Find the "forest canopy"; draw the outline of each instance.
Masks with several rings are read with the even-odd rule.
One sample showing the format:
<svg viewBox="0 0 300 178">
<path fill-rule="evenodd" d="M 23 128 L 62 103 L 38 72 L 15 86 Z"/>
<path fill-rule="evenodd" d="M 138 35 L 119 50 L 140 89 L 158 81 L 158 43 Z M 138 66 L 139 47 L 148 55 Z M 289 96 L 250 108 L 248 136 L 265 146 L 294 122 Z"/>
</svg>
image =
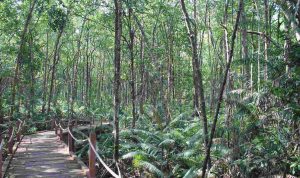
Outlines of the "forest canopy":
<svg viewBox="0 0 300 178">
<path fill-rule="evenodd" d="M 118 163 L 124 177 L 136 176 L 145 177 L 229 177 L 300 176 L 300 16 L 300 0 L 113 0 L 1 0 L 0 8 L 0 129 L 3 130 L 20 119 L 28 121 L 27 134 L 42 130 L 33 122 L 45 122 L 52 119 L 63 120 L 79 120 L 109 122 L 114 131 L 97 136 L 103 141 L 97 143 L 105 160 L 112 163 Z M 84 147 L 77 152 L 78 157 L 87 153 L 88 148 Z"/>
</svg>

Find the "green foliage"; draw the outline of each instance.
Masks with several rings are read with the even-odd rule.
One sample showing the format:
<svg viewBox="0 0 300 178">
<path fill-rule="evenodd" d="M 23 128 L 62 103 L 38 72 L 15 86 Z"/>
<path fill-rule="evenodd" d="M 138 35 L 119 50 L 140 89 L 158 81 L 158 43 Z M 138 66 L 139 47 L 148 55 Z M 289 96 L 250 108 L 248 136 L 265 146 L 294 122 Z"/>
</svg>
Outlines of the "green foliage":
<svg viewBox="0 0 300 178">
<path fill-rule="evenodd" d="M 6 129 L 11 110 L 15 106 L 12 123 L 19 119 L 28 118 L 27 134 L 33 133 L 42 127 L 32 123 L 36 121 L 45 121 L 52 118 L 67 119 L 79 119 L 112 122 L 114 118 L 114 19 L 114 3 L 107 1 L 67 1 L 63 0 L 51 1 L 19 1 L 8 0 L 0 2 L 0 117 L 1 123 L 0 130 Z M 179 1 L 145 0 L 122 1 L 122 40 L 121 81 L 120 92 L 121 106 L 119 112 L 121 165 L 129 178 L 137 170 L 145 177 L 195 177 L 199 176 L 205 155 L 204 138 L 204 127 L 202 121 L 202 112 L 198 118 L 194 106 L 195 99 L 192 52 Z M 300 177 L 299 144 L 299 119 L 300 114 L 299 93 L 300 89 L 299 76 L 300 47 L 295 38 L 295 31 L 289 23 L 296 18 L 296 5 L 294 0 L 281 1 L 269 1 L 269 11 L 265 11 L 266 6 L 263 1 L 244 1 L 243 18 L 240 23 L 233 59 L 226 86 L 211 150 L 211 168 L 208 172 L 217 176 L 246 177 L 268 176 L 285 173 Z M 198 56 L 202 72 L 209 131 L 210 131 L 226 63 L 227 47 L 225 35 L 230 39 L 237 10 L 238 1 L 186 1 L 185 1 L 190 20 L 197 33 Z M 112 129 L 103 129 L 97 137 L 98 141 L 97 146 L 105 161 L 110 163 L 114 149 Z M 131 81 L 130 50 L 128 46 L 131 31 L 135 31 L 133 51 L 135 80 Z M 137 114 L 135 129 L 131 129 L 133 123 L 131 83 L 135 86 L 135 110 Z M 83 159 L 88 156 L 88 145 L 80 143 L 76 154 Z M 32 2 L 36 3 L 23 40 L 22 35 Z M 53 64 L 55 42 L 60 31 L 62 35 L 58 44 L 57 64 Z M 53 94 L 48 112 L 49 91 L 54 66 Z M 14 104 L 12 100 L 14 83 L 16 91 Z M 264 12 L 269 12 L 269 21 L 265 20 Z M 20 56 L 18 72 L 16 60 Z M 243 28 L 248 32 L 244 39 Z M 133 10 L 129 18 L 129 7 Z M 224 13 L 227 2 L 227 14 Z"/>
<path fill-rule="evenodd" d="M 61 31 L 66 26 L 68 18 L 67 15 L 66 9 L 63 4 L 58 4 L 60 5 L 52 5 L 50 9 L 48 11 L 49 18 L 49 22 L 48 23 L 51 28 L 55 31 Z"/>
</svg>

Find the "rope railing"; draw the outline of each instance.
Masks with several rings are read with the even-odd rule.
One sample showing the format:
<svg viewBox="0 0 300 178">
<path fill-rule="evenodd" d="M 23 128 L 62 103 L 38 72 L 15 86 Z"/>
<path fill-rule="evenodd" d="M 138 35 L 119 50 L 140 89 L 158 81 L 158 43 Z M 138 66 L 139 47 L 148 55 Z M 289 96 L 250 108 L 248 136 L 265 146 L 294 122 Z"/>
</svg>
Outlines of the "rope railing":
<svg viewBox="0 0 300 178">
<path fill-rule="evenodd" d="M 2 130 L 1 135 L 2 135 L 6 133 L 7 131 L 8 133 L 8 129 L 7 129 L 3 131 Z"/>
<path fill-rule="evenodd" d="M 68 126 L 67 128 L 63 128 L 59 122 L 58 126 L 59 126 L 61 130 L 66 131 L 68 130 Z"/>
<path fill-rule="evenodd" d="M 0 135 L 0 142 L 1 140 L 0 149 L 0 177 L 2 178 L 3 177 L 2 172 L 2 167 L 3 163 L 2 156 L 2 151 L 4 143 L 4 139 L 2 139 L 2 135 Z"/>
<path fill-rule="evenodd" d="M 87 139 L 78 139 L 74 136 L 70 130 L 69 126 L 68 129 L 67 127 L 68 132 L 74 141 L 79 142 L 85 142 L 89 140 Z"/>
<path fill-rule="evenodd" d="M 1 153 L 2 149 L 2 148 L 4 144 L 4 141 L 1 137 L 0 150 Z"/>
<path fill-rule="evenodd" d="M 116 165 L 119 173 L 119 175 L 118 175 L 113 171 L 108 166 L 102 159 L 96 150 L 91 140 L 92 139 L 88 139 L 89 143 L 89 147 L 90 146 L 92 150 L 95 154 L 98 159 L 105 168 L 113 177 L 117 178 L 121 178 L 120 173 L 119 167 L 118 167 L 116 163 Z"/>
<path fill-rule="evenodd" d="M 55 125 L 55 130 L 57 135 L 58 133 L 57 129 L 61 130 L 60 131 L 59 135 L 61 140 L 62 140 L 62 131 L 63 131 L 67 130 L 68 136 L 68 140 L 69 150 L 70 152 L 73 151 L 73 139 L 75 142 L 82 143 L 88 141 L 90 147 L 89 166 L 89 176 L 91 177 L 95 177 L 96 172 L 95 169 L 95 163 L 96 159 L 98 159 L 105 169 L 115 178 L 121 178 L 121 173 L 118 165 L 116 162 L 117 171 L 118 169 L 118 174 L 115 173 L 104 161 L 96 150 L 94 145 L 96 145 L 96 137 L 95 133 L 90 134 L 90 138 L 80 131 L 76 129 L 74 131 L 84 137 L 86 139 L 80 139 L 76 138 L 72 132 L 72 127 L 73 125 L 69 123 L 67 128 L 63 128 L 60 123 L 57 123 L 56 119 L 54 123 Z"/>
<path fill-rule="evenodd" d="M 14 133 L 15 128 L 13 126 L 12 129 L 10 132 L 10 137 L 8 141 L 9 143 L 13 141 L 14 136 L 13 132 Z"/>
<path fill-rule="evenodd" d="M 17 135 L 21 132 L 23 125 L 24 127 L 25 120 L 24 122 L 20 120 L 17 121 L 17 125 L 18 129 L 17 127 L 17 133 L 16 131 Z"/>
<path fill-rule="evenodd" d="M 24 125 L 25 127 L 26 121 L 27 120 L 21 121 L 20 119 L 19 127 L 16 135 L 17 139 L 17 141 L 20 141 L 21 137 L 20 139 L 21 136 L 21 133 L 23 129 Z"/>
</svg>

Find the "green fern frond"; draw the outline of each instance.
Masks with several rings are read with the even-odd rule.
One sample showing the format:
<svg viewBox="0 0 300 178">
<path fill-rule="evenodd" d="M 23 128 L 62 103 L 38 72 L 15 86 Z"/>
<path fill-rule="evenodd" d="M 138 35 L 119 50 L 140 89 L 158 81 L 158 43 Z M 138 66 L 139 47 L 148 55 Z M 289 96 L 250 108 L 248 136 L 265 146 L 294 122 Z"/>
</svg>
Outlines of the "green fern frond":
<svg viewBox="0 0 300 178">
<path fill-rule="evenodd" d="M 178 157 L 184 158 L 188 158 L 193 155 L 196 151 L 194 149 L 191 149 L 187 150 L 181 153 L 177 154 Z"/>
<path fill-rule="evenodd" d="M 192 178 L 197 177 L 197 174 L 196 169 L 197 168 L 193 167 L 189 169 L 186 173 L 183 178 Z"/>
<path fill-rule="evenodd" d="M 146 161 L 139 161 L 139 167 L 141 167 L 149 171 L 149 172 L 154 174 L 158 177 L 159 177 L 163 178 L 164 176 L 163 172 L 154 165 L 153 164 Z"/>
<path fill-rule="evenodd" d="M 132 151 L 134 152 L 130 152 L 122 156 L 121 159 L 125 159 L 132 158 L 137 155 L 144 154 L 140 151 Z"/>
<path fill-rule="evenodd" d="M 142 149 L 147 151 L 147 153 L 154 156 L 155 157 L 156 156 L 159 151 L 160 153 L 160 150 L 155 146 L 151 144 L 147 143 L 141 143 L 141 147 Z"/>
<path fill-rule="evenodd" d="M 175 141 L 176 140 L 170 139 L 166 139 L 164 140 L 157 146 L 162 147 L 170 147 L 174 145 Z"/>
</svg>

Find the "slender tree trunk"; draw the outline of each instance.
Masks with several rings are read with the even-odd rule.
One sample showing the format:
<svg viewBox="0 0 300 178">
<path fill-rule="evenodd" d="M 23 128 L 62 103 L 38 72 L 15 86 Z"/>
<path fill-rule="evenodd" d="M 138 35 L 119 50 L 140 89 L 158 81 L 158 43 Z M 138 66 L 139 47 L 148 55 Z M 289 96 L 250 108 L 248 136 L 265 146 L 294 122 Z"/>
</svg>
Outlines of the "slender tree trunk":
<svg viewBox="0 0 300 178">
<path fill-rule="evenodd" d="M 58 58 L 59 54 L 59 47 L 60 39 L 63 33 L 63 29 L 59 30 L 59 31 L 57 35 L 56 42 L 55 40 L 54 52 L 53 61 L 51 74 L 50 87 L 48 102 L 47 111 L 47 117 L 49 117 L 49 115 L 51 108 L 51 103 L 53 95 L 54 88 L 55 76 L 56 70 L 56 66 L 58 62 L 59 56 Z"/>
<path fill-rule="evenodd" d="M 34 110 L 34 107 L 35 93 L 34 87 L 35 81 L 34 65 L 34 61 L 33 44 L 33 37 L 31 33 L 30 36 L 30 80 L 31 78 L 30 83 L 30 87 L 29 91 L 30 90 L 29 94 L 30 98 L 29 96 L 30 106 L 30 116 L 32 117 L 34 113 L 33 114 Z"/>
<path fill-rule="evenodd" d="M 11 106 L 11 110 L 10 115 L 13 116 L 14 112 L 15 108 L 16 110 L 15 101 L 16 93 L 16 89 L 18 85 L 19 79 L 19 69 L 23 59 L 23 54 L 26 41 L 25 37 L 28 30 L 28 27 L 31 21 L 34 8 L 37 1 L 38 0 L 33 0 L 33 1 L 30 5 L 29 11 L 26 19 L 22 33 L 20 39 L 20 45 L 19 50 L 17 56 L 15 69 L 14 78 L 12 86 L 12 91 Z M 18 108 L 17 109 L 18 111 Z"/>
<path fill-rule="evenodd" d="M 229 128 L 230 128 L 232 123 L 231 116 L 231 107 L 230 105 L 226 105 L 226 121 L 225 119 L 227 130 L 227 146 L 230 147 L 230 141 L 231 133 Z M 226 63 L 230 62 L 229 61 L 229 54 L 230 52 L 228 38 L 228 31 L 226 27 L 224 30 L 224 47 L 225 45 L 224 55 Z M 224 26 L 228 27 L 227 26 L 228 16 L 228 7 L 229 5 L 228 0 L 226 0 L 224 11 Z M 230 88 L 228 85 L 226 88 L 226 92 L 228 93 L 230 89 Z M 231 79 L 230 76 L 229 74 L 227 80 L 230 82 Z"/>
<path fill-rule="evenodd" d="M 47 30 L 46 39 L 46 57 L 44 61 L 44 68 L 43 83 L 43 97 L 42 101 L 43 99 L 42 110 L 42 114 L 46 113 L 45 112 L 46 101 L 47 93 L 47 86 L 46 88 L 47 82 L 47 74 L 48 68 L 47 64 L 48 66 L 49 54 L 49 33 Z"/>
<path fill-rule="evenodd" d="M 117 163 L 119 158 L 119 120 L 120 100 L 120 85 L 121 55 L 121 45 L 122 25 L 122 1 L 120 0 L 114 0 L 115 8 L 115 41 L 114 62 L 114 155 L 113 157 L 115 162 Z"/>
<path fill-rule="evenodd" d="M 207 164 L 210 157 L 210 154 L 212 143 L 214 136 L 216 128 L 216 126 L 222 101 L 223 100 L 223 96 L 227 80 L 227 78 L 231 64 L 234 52 L 234 47 L 236 36 L 237 31 L 239 24 L 241 12 L 243 5 L 243 0 L 240 0 L 239 5 L 239 9 L 237 15 L 235 24 L 231 40 L 231 46 L 229 56 L 229 60 L 227 63 L 223 80 L 222 82 L 220 91 L 217 104 L 216 110 L 213 122 L 211 129 L 210 136 L 206 153 L 205 159 L 203 164 L 202 173 L 202 177 L 205 178 L 206 174 Z"/>
<path fill-rule="evenodd" d="M 264 80 L 267 80 L 268 78 L 268 53 L 269 43 L 270 43 L 268 39 L 269 33 L 269 29 L 268 31 L 269 25 L 269 0 L 264 0 L 265 12 L 265 35 L 266 33 L 264 40 L 264 64 L 265 62 L 264 67 Z"/>
<path fill-rule="evenodd" d="M 130 71 L 131 79 L 130 83 L 131 87 L 131 93 L 132 111 L 132 118 L 133 116 L 132 124 L 132 128 L 135 128 L 137 116 L 136 115 L 136 105 L 135 107 L 136 102 L 136 98 L 135 83 L 135 76 L 134 59 L 134 41 L 135 33 L 134 29 L 131 24 L 132 19 L 132 12 L 133 10 L 131 6 L 130 5 L 129 12 L 129 32 L 130 40 L 129 44 L 130 60 Z"/>
<path fill-rule="evenodd" d="M 88 109 L 90 105 L 89 102 L 90 102 L 89 100 L 90 80 L 90 63 L 89 65 L 90 61 L 89 48 L 89 29 L 87 33 L 86 46 L 86 72 L 85 70 L 86 74 L 85 80 L 86 78 L 85 95 L 86 113 L 87 115 L 87 109 Z"/>
<path fill-rule="evenodd" d="M 166 38 L 168 39 L 167 44 L 168 55 L 167 68 L 167 92 L 166 96 L 168 96 L 165 98 L 166 108 L 167 122 L 169 122 L 171 118 L 170 109 L 169 110 L 169 105 L 174 99 L 174 40 L 173 23 L 173 19 L 170 19 L 170 21 L 168 24 L 167 30 L 165 30 L 166 32 Z"/>
<path fill-rule="evenodd" d="M 203 120 L 203 125 L 205 146 L 205 150 L 209 150 L 207 149 L 208 143 L 208 133 L 207 118 L 205 102 L 204 93 L 202 74 L 199 64 L 198 54 L 197 49 L 197 41 L 196 37 L 195 32 L 192 27 L 189 16 L 186 9 L 185 2 L 184 0 L 180 0 L 182 9 L 185 19 L 186 26 L 192 49 L 192 55 L 193 75 L 195 94 L 195 96 L 200 97 L 200 101 L 201 101 L 200 105 L 201 113 Z M 198 112 L 199 105 L 196 105 L 196 111 Z M 197 100 L 198 99 L 194 100 L 197 101 Z"/>
<path fill-rule="evenodd" d="M 249 64 L 248 59 L 249 61 L 248 50 L 247 32 L 247 21 L 246 16 L 247 18 L 245 7 L 243 6 L 241 18 L 242 28 L 241 34 L 242 36 L 241 42 L 242 44 L 242 57 L 244 64 L 244 74 L 246 78 L 246 82 L 247 81 L 244 87 L 244 88 L 248 89 L 249 87 L 247 86 L 249 86 L 248 82 L 250 82 L 250 71 Z"/>
<path fill-rule="evenodd" d="M 139 91 L 140 95 L 139 108 L 141 114 L 144 114 L 144 108 L 143 108 L 145 97 L 145 91 L 147 86 L 145 69 L 144 52 L 144 40 L 143 36 L 141 36 L 140 43 L 140 57 L 141 61 L 140 72 L 141 78 L 140 81 L 141 79 L 140 93 Z"/>
</svg>

